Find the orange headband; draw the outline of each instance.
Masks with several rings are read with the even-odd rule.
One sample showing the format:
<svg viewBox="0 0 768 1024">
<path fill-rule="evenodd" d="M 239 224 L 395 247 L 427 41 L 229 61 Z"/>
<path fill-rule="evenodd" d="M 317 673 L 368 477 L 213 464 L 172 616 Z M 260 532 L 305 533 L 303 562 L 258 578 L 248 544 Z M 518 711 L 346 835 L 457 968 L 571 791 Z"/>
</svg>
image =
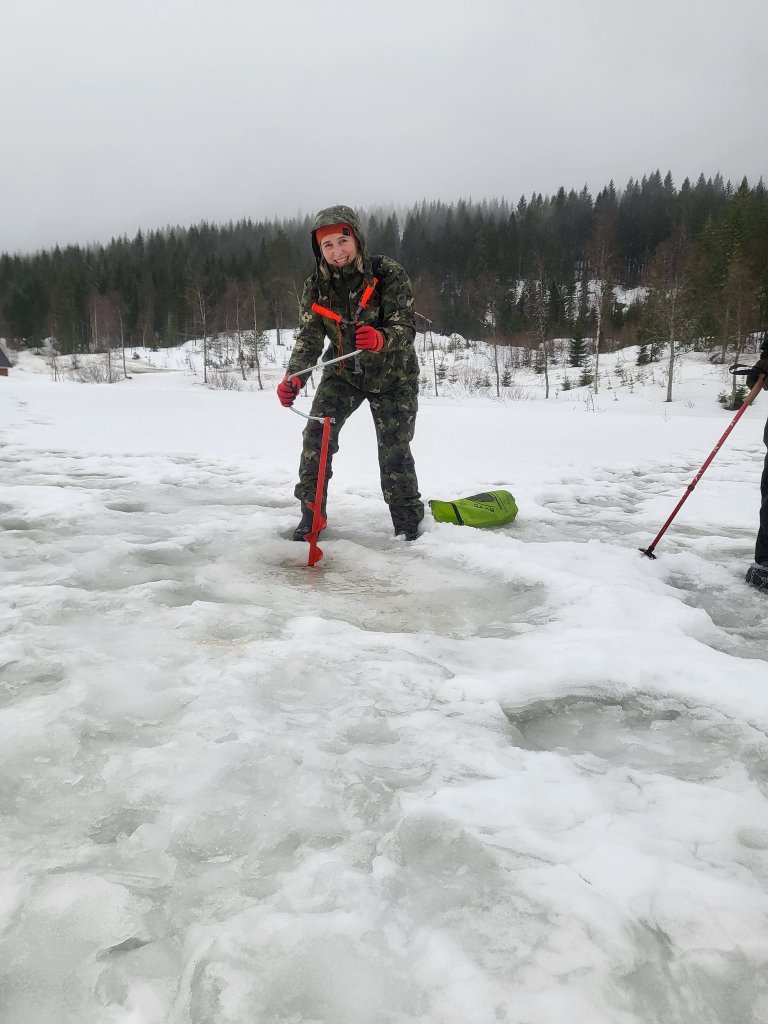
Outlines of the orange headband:
<svg viewBox="0 0 768 1024">
<path fill-rule="evenodd" d="M 315 231 L 315 235 L 318 245 L 322 242 L 323 238 L 332 234 L 341 234 L 349 236 L 353 234 L 351 227 L 344 223 L 337 223 L 337 224 L 321 227 Z"/>
</svg>

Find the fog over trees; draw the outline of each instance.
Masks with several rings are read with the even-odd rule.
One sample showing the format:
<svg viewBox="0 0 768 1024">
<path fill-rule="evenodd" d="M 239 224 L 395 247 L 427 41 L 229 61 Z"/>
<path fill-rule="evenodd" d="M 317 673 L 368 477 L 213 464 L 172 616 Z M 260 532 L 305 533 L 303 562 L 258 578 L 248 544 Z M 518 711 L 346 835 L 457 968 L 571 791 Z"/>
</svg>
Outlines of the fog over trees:
<svg viewBox="0 0 768 1024">
<path fill-rule="evenodd" d="M 768 199 L 763 182 L 734 185 L 718 176 L 676 184 L 657 170 L 618 189 L 611 182 L 593 197 L 586 187 L 545 196 L 537 192 L 513 205 L 503 199 L 421 202 L 399 215 L 391 210 L 361 211 L 371 253 L 384 252 L 402 261 L 413 279 L 417 309 L 441 334 L 455 333 L 500 345 L 513 343 L 539 347 L 550 337 L 597 338 L 597 348 L 702 337 L 724 357 L 740 350 L 747 335 L 768 325 Z M 61 353 L 99 351 L 119 345 L 172 346 L 193 337 L 294 326 L 303 281 L 312 268 L 309 217 L 281 220 L 168 227 L 85 247 L 69 246 L 30 255 L 0 255 L 0 335 L 18 346 L 38 346 L 48 337 Z"/>
</svg>

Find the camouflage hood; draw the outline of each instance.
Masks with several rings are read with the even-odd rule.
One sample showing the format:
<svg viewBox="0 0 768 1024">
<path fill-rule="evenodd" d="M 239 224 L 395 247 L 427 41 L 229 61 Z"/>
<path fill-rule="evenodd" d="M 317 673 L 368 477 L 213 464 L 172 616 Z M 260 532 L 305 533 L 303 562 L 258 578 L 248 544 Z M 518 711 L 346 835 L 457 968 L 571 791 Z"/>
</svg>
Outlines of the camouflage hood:
<svg viewBox="0 0 768 1024">
<path fill-rule="evenodd" d="M 364 263 L 368 266 L 369 256 L 365 236 L 359 219 L 355 212 L 349 207 L 344 205 L 336 205 L 322 210 L 317 213 L 312 227 L 311 240 L 312 248 L 319 267 L 321 255 L 315 236 L 315 232 L 318 228 L 330 226 L 339 223 L 346 223 L 352 228 L 357 239 Z"/>
</svg>

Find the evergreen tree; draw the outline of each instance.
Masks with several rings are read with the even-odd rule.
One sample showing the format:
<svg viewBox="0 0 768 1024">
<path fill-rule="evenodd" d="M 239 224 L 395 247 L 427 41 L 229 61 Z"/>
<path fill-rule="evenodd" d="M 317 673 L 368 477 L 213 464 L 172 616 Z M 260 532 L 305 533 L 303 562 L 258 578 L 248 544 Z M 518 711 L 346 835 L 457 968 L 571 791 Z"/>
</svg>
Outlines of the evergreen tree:
<svg viewBox="0 0 768 1024">
<path fill-rule="evenodd" d="M 684 229 L 690 250 L 685 282 L 695 296 L 702 334 L 730 352 L 747 328 L 737 327 L 739 295 L 749 290 L 754 311 L 740 319 L 753 331 L 768 324 L 768 198 L 763 181 L 753 186 L 744 178 L 733 187 L 719 176 L 686 178 L 677 192 L 670 173 L 653 172 L 630 180 L 622 192 L 611 182 L 592 198 L 588 190 L 560 187 L 550 197 L 536 191 L 513 206 L 502 200 L 417 203 L 405 213 L 402 239 L 397 216 L 386 209 L 363 211 L 370 249 L 401 259 L 413 281 L 416 307 L 442 334 L 458 331 L 474 341 L 487 336 L 489 313 L 499 342 L 514 341 L 541 347 L 541 320 L 547 321 L 547 339 L 580 316 L 581 337 L 594 334 L 599 348 L 609 323 L 614 342 L 628 345 L 652 313 L 649 303 L 614 303 L 613 288 L 647 285 L 662 248 Z M 172 344 L 194 336 L 200 328 L 189 294 L 193 278 L 205 291 L 209 322 L 226 333 L 235 315 L 232 297 L 238 287 L 246 291 L 254 280 L 265 307 L 263 327 L 294 325 L 303 281 L 315 264 L 309 241 L 312 217 L 289 219 L 171 227 L 113 239 L 107 245 L 59 248 L 23 257 L 0 254 L 0 336 L 35 345 L 51 334 L 64 352 L 85 351 L 94 340 L 132 344 Z M 575 280 L 590 281 L 595 301 L 577 308 Z M 542 296 L 522 284 L 536 280 L 548 282 Z"/>
<path fill-rule="evenodd" d="M 575 322 L 573 328 L 573 336 L 569 343 L 569 365 L 573 367 L 582 367 L 587 357 L 587 350 L 583 330 L 583 322 L 579 316 Z"/>
</svg>

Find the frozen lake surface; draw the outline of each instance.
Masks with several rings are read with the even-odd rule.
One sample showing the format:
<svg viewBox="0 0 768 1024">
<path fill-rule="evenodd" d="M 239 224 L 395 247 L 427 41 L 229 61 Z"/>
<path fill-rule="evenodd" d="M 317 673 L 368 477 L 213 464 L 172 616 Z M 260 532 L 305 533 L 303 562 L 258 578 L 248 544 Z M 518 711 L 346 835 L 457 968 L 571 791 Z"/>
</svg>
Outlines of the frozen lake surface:
<svg viewBox="0 0 768 1024">
<path fill-rule="evenodd" d="M 768 1008 L 768 598 L 743 584 L 756 529 L 766 396 L 749 410 L 650 561 L 641 555 L 729 421 L 715 403 L 718 370 L 692 358 L 672 406 L 652 387 L 625 394 L 513 402 L 424 400 L 414 448 L 425 497 L 451 498 L 496 486 L 511 489 L 521 510 L 516 523 L 492 532 L 426 523 L 424 535 L 411 546 L 395 539 L 379 490 L 371 421 L 364 408 L 346 426 L 331 488 L 323 562 L 306 570 L 306 547 L 287 540 L 297 518 L 292 489 L 302 423 L 279 407 L 273 393 L 210 393 L 185 373 L 147 374 L 114 386 L 53 383 L 31 366 L 0 382 L 0 816 L 0 1022 L 22 1024 L 766 1024 Z"/>
</svg>

